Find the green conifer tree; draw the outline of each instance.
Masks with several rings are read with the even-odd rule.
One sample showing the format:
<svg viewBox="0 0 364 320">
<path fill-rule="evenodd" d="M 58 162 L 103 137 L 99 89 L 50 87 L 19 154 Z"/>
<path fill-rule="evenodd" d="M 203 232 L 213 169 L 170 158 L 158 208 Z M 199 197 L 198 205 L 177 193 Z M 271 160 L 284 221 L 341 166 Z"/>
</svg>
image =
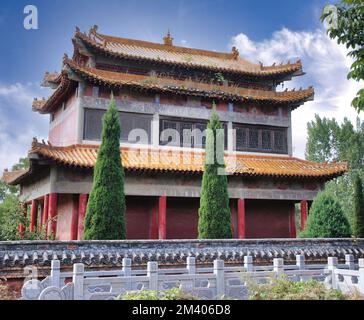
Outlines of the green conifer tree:
<svg viewBox="0 0 364 320">
<path fill-rule="evenodd" d="M 300 232 L 299 238 L 343 238 L 351 236 L 351 229 L 347 218 L 343 212 L 339 202 L 329 194 L 321 192 L 315 199 L 311 207 L 304 231 Z"/>
<path fill-rule="evenodd" d="M 357 238 L 364 238 L 364 204 L 363 187 L 361 179 L 358 173 L 354 177 L 354 184 L 353 207 L 353 217 L 352 224 L 353 236 Z"/>
<path fill-rule="evenodd" d="M 227 176 L 221 173 L 225 171 L 225 165 L 223 159 L 224 150 L 223 127 L 214 108 L 207 128 L 206 141 L 206 149 L 204 171 L 202 182 L 201 195 L 200 202 L 198 227 L 199 239 L 225 239 L 232 238 L 232 234 L 230 216 L 229 199 L 227 185 Z"/>
<path fill-rule="evenodd" d="M 102 135 L 102 141 L 98 152 L 97 161 L 94 170 L 93 187 L 88 202 L 85 220 L 84 240 L 117 240 L 126 238 L 125 213 L 124 174 L 120 153 L 120 132 L 121 132 L 119 115 L 116 106 L 115 100 L 112 97 L 109 108 L 103 118 Z"/>
</svg>

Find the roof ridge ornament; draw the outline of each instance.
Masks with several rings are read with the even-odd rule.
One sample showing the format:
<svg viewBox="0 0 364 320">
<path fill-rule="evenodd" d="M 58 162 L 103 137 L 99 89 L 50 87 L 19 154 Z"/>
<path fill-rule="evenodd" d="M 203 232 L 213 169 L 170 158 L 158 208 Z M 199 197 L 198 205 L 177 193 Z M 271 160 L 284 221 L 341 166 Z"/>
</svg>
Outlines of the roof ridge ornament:
<svg viewBox="0 0 364 320">
<path fill-rule="evenodd" d="M 168 29 L 167 35 L 163 38 L 164 42 L 164 45 L 169 46 L 173 46 L 173 42 L 174 38 L 172 37 L 171 36 L 170 30 Z"/>
<path fill-rule="evenodd" d="M 234 60 L 237 60 L 239 57 L 239 51 L 234 45 L 232 48 L 232 55 Z"/>
<path fill-rule="evenodd" d="M 99 26 L 95 25 L 91 27 L 89 31 L 89 36 L 94 35 L 98 34 L 97 33 L 98 27 Z"/>
</svg>

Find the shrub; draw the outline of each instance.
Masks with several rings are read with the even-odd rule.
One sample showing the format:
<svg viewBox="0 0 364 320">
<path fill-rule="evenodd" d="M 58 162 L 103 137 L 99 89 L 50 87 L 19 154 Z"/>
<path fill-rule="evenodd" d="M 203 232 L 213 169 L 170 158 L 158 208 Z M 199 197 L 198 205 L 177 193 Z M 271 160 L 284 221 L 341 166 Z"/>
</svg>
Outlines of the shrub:
<svg viewBox="0 0 364 320">
<path fill-rule="evenodd" d="M 305 238 L 342 238 L 351 236 L 351 229 L 348 220 L 344 214 L 340 205 L 331 195 L 324 193 L 320 193 L 313 202 L 306 224 L 305 230 L 300 233 L 298 237 Z"/>
<path fill-rule="evenodd" d="M 276 278 L 272 278 L 268 284 L 257 284 L 252 282 L 248 283 L 248 288 L 250 293 L 249 298 L 251 300 L 345 300 L 349 297 L 340 292 L 341 291 L 326 288 L 324 284 L 315 280 L 294 282 L 290 280 L 285 276 L 283 276 Z"/>
<path fill-rule="evenodd" d="M 0 280 L 0 300 L 15 300 L 16 298 L 15 293 L 11 291 L 9 287 L 3 282 L 5 281 Z"/>
<path fill-rule="evenodd" d="M 205 164 L 203 173 L 201 193 L 199 213 L 198 232 L 200 239 L 219 239 L 232 238 L 231 221 L 229 203 L 229 197 L 227 187 L 227 176 L 221 172 L 225 169 L 225 165 L 218 160 L 224 153 L 222 141 L 219 141 L 219 134 L 223 129 L 214 107 L 207 129 Z"/>
<path fill-rule="evenodd" d="M 357 173 L 354 177 L 354 183 L 353 206 L 353 221 L 352 226 L 353 232 L 353 236 L 359 238 L 364 238 L 364 204 L 363 187 L 362 182 L 360 177 Z"/>
<path fill-rule="evenodd" d="M 198 300 L 198 297 L 196 297 L 191 294 L 185 293 L 181 289 L 177 288 L 173 288 L 171 289 L 162 291 L 148 290 L 134 291 L 130 291 L 118 297 L 117 296 L 117 300 Z"/>
<path fill-rule="evenodd" d="M 112 97 L 109 108 L 103 118 L 102 137 L 102 141 L 98 153 L 97 160 L 94 171 L 94 175 L 93 186 L 88 203 L 85 222 L 84 240 L 114 240 L 126 238 L 125 211 L 124 176 L 124 171 L 121 160 L 120 151 L 120 134 L 121 130 L 119 116 L 114 99 Z"/>
</svg>

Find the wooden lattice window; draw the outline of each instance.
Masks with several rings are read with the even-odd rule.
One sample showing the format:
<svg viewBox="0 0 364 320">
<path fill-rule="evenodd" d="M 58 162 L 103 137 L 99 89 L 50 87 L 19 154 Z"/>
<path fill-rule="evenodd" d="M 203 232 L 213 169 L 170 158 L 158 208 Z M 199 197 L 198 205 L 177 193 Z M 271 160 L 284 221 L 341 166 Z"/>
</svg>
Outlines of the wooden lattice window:
<svg viewBox="0 0 364 320">
<path fill-rule="evenodd" d="M 162 117 L 160 124 L 160 144 L 164 145 L 185 147 L 200 148 L 205 148 L 206 140 L 206 135 L 207 121 L 203 122 L 200 120 L 189 119 L 183 118 Z M 224 138 L 225 150 L 227 146 L 227 126 L 224 122 Z M 172 129 L 174 130 L 167 130 Z"/>
<path fill-rule="evenodd" d="M 119 112 L 121 127 L 121 136 L 120 138 L 121 142 L 130 143 L 151 143 L 151 125 L 152 117 L 151 115 L 131 113 L 123 112 Z M 85 109 L 84 126 L 84 140 L 101 140 L 102 124 L 102 118 L 105 113 L 105 110 Z M 133 135 L 134 137 L 132 140 L 130 133 L 135 129 L 142 129 L 143 131 L 141 135 L 135 130 Z"/>
<path fill-rule="evenodd" d="M 234 124 L 233 127 L 236 131 L 236 144 L 235 149 L 238 151 L 247 151 L 271 153 L 279 153 L 283 154 L 287 153 L 288 146 L 287 143 L 287 128 L 280 128 L 265 126 L 259 126 L 238 124 Z"/>
</svg>

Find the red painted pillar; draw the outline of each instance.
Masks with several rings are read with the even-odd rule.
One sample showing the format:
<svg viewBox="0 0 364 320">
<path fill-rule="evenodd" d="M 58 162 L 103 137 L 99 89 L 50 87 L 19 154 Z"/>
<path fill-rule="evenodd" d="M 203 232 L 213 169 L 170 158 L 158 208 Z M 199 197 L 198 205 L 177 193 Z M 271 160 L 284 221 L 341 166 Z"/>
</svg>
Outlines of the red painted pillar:
<svg viewBox="0 0 364 320">
<path fill-rule="evenodd" d="M 159 199 L 159 203 L 158 222 L 158 229 L 159 239 L 166 239 L 166 204 L 167 200 L 166 196 L 161 196 Z"/>
<path fill-rule="evenodd" d="M 293 204 L 290 213 L 290 218 L 289 216 L 290 226 L 290 237 L 292 238 L 296 238 L 297 236 L 296 226 L 295 211 L 295 204 Z"/>
<path fill-rule="evenodd" d="M 56 236 L 57 224 L 56 218 L 57 216 L 58 195 L 57 193 L 56 193 L 50 193 L 49 196 L 49 219 L 51 219 L 50 226 L 50 235 L 55 236 Z"/>
<path fill-rule="evenodd" d="M 84 221 L 86 213 L 87 206 L 88 196 L 87 194 L 80 194 L 79 197 L 78 219 L 78 228 L 77 239 L 80 240 L 83 238 L 84 226 Z"/>
<path fill-rule="evenodd" d="M 43 219 L 42 224 L 44 225 L 48 224 L 47 223 L 49 212 L 49 196 L 48 194 L 44 196 L 44 206 Z"/>
<path fill-rule="evenodd" d="M 159 237 L 158 232 L 159 234 L 158 227 L 158 220 L 159 202 L 159 197 L 157 202 L 156 200 L 156 204 L 154 209 L 153 210 L 151 218 L 150 231 L 150 239 L 158 239 Z"/>
<path fill-rule="evenodd" d="M 245 199 L 238 199 L 238 238 L 241 239 L 245 239 L 246 237 L 246 231 L 245 212 Z"/>
<path fill-rule="evenodd" d="M 72 201 L 73 199 L 72 214 L 71 222 L 70 239 L 73 240 L 77 240 L 78 234 L 79 213 L 79 197 L 78 195 L 74 195 Z"/>
<path fill-rule="evenodd" d="M 301 230 L 303 231 L 305 229 L 305 225 L 307 220 L 308 214 L 308 202 L 306 200 L 302 200 L 300 204 L 301 212 Z"/>
<path fill-rule="evenodd" d="M 231 221 L 231 227 L 233 238 L 236 238 L 236 234 L 235 217 L 236 211 L 234 205 L 234 201 L 231 201 L 230 204 Z"/>
<path fill-rule="evenodd" d="M 32 200 L 31 205 L 31 215 L 30 228 L 30 232 L 34 232 L 37 225 L 38 209 L 38 200 Z"/>
</svg>

